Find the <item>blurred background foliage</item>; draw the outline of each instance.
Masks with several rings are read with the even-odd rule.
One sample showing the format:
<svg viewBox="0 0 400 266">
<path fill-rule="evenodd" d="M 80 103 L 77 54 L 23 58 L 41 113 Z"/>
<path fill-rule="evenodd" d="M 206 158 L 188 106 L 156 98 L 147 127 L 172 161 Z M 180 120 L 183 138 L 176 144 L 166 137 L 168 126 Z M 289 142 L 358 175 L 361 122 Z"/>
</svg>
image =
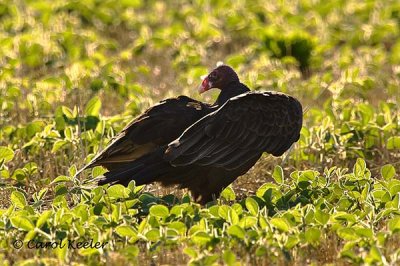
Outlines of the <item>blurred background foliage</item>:
<svg viewBox="0 0 400 266">
<path fill-rule="evenodd" d="M 130 119 L 162 98 L 185 94 L 200 99 L 195 90 L 202 76 L 220 60 L 236 68 L 243 82 L 253 89 L 276 90 L 288 93 L 300 99 L 305 108 L 305 126 L 296 159 L 327 165 L 348 158 L 362 157 L 376 162 L 382 159 L 388 162 L 398 160 L 380 149 L 387 147 L 398 148 L 399 125 L 398 114 L 400 63 L 400 4 L 396 1 L 332 1 L 223 1 L 103 1 L 5 1 L 0 2 L 0 88 L 1 144 L 18 151 L 21 160 L 14 163 L 18 166 L 40 157 L 36 163 L 42 162 L 48 151 L 62 151 L 59 157 L 46 158 L 51 161 L 63 157 L 68 162 L 82 162 L 86 155 L 93 154 Z M 68 164 L 55 163 L 61 167 L 47 177 L 64 173 Z M 95 104 L 95 110 L 87 112 L 87 104 Z M 218 92 L 205 96 L 209 102 Z"/>
</svg>

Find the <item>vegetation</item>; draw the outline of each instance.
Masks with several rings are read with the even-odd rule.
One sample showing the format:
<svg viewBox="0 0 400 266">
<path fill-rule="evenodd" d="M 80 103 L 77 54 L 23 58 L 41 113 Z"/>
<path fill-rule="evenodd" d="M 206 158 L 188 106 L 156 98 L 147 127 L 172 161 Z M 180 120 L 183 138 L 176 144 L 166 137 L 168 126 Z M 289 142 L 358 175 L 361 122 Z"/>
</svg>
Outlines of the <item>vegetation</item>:
<svg viewBox="0 0 400 266">
<path fill-rule="evenodd" d="M 39 265 L 71 263 L 104 264 L 186 264 L 198 265 L 281 264 L 371 264 L 384 265 L 400 263 L 400 106 L 400 4 L 397 0 L 271 1 L 211 1 L 67 0 L 3 0 L 0 5 L 0 258 L 3 264 Z M 251 171 L 227 188 L 216 202 L 203 206 L 193 203 L 189 194 L 173 188 L 162 188 L 157 185 L 138 187 L 132 182 L 127 188 L 120 185 L 97 187 L 91 180 L 105 172 L 99 167 L 74 179 L 74 174 L 100 150 L 137 114 L 163 98 L 184 94 L 199 99 L 196 88 L 201 79 L 220 60 L 237 69 L 243 82 L 253 89 L 282 91 L 298 98 L 305 109 L 301 138 L 286 157 L 276 158 L 265 155 Z M 105 245 L 77 248 L 76 242 L 98 242 Z M 29 248 L 30 239 L 35 243 L 60 243 L 52 246 Z M 207 101 L 213 101 L 217 92 L 205 95 Z M 64 244 L 75 240 L 75 249 Z M 22 241 L 22 248 L 15 247 L 16 241 Z"/>
</svg>

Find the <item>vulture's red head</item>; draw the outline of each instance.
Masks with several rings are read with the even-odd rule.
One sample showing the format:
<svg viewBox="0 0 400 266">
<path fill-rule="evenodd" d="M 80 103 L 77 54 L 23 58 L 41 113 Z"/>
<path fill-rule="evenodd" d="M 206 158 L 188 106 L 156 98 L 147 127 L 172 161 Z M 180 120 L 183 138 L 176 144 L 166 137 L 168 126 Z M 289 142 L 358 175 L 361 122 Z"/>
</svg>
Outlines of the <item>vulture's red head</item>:
<svg viewBox="0 0 400 266">
<path fill-rule="evenodd" d="M 235 82 L 239 82 L 239 79 L 235 71 L 230 67 L 226 65 L 220 65 L 209 73 L 204 79 L 201 84 L 199 88 L 199 93 L 202 93 L 209 90 L 213 88 L 223 89 L 229 86 L 230 84 Z"/>
</svg>

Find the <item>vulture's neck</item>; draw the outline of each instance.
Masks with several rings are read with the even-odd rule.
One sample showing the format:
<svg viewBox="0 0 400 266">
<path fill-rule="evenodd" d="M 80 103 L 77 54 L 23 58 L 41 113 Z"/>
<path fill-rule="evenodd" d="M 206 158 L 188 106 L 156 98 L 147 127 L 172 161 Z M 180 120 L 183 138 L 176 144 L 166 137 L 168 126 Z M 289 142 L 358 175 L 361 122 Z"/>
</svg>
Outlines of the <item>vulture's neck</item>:
<svg viewBox="0 0 400 266">
<path fill-rule="evenodd" d="M 221 89 L 221 91 L 215 103 L 214 102 L 214 106 L 221 106 L 227 101 L 231 98 L 246 92 L 250 91 L 250 89 L 245 85 L 239 82 L 235 82 L 235 83 L 232 84 L 232 83 L 225 87 L 226 88 Z"/>
</svg>

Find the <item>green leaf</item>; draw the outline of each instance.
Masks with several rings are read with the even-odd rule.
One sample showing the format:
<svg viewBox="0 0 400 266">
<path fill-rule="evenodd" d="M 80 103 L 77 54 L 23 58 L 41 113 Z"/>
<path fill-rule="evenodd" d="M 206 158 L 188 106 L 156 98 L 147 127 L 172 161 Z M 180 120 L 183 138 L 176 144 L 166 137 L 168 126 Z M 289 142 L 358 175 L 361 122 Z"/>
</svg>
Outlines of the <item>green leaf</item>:
<svg viewBox="0 0 400 266">
<path fill-rule="evenodd" d="M 373 237 L 373 231 L 369 228 L 357 227 L 353 228 L 355 229 L 356 234 L 362 237 L 365 237 L 369 239 Z"/>
<path fill-rule="evenodd" d="M 121 198 L 128 198 L 129 196 L 130 190 L 123 186 L 123 185 L 118 184 L 110 186 L 107 190 L 107 194 L 109 197 L 118 199 Z"/>
<path fill-rule="evenodd" d="M 283 184 L 284 178 L 283 170 L 281 166 L 280 165 L 276 165 L 278 166 L 275 166 L 272 176 L 275 181 L 279 184 Z"/>
<path fill-rule="evenodd" d="M 327 224 L 328 220 L 329 222 L 330 215 L 327 213 L 323 211 L 318 208 L 317 208 L 315 212 L 315 220 L 319 223 L 323 225 Z"/>
<path fill-rule="evenodd" d="M 192 234 L 191 239 L 195 244 L 200 245 L 204 245 L 208 243 L 211 239 L 211 235 L 210 237 L 206 232 L 201 231 L 197 231 L 193 236 Z"/>
<path fill-rule="evenodd" d="M 27 242 L 35 238 L 37 234 L 37 232 L 33 229 L 31 230 L 26 234 L 24 238 L 24 242 Z"/>
<path fill-rule="evenodd" d="M 65 140 L 57 140 L 53 145 L 51 152 L 54 153 L 61 149 L 64 146 L 70 143 L 71 142 L 69 142 Z"/>
<path fill-rule="evenodd" d="M 13 150 L 5 146 L 0 146 L 0 162 L 2 162 L 2 161 L 6 163 L 10 161 L 14 158 L 14 154 Z"/>
<path fill-rule="evenodd" d="M 239 225 L 244 228 L 246 229 L 254 226 L 257 224 L 257 218 L 255 217 L 250 216 L 246 216 L 244 217 L 243 217 L 240 221 Z"/>
<path fill-rule="evenodd" d="M 50 184 L 52 184 L 62 182 L 66 182 L 71 181 L 71 178 L 70 177 L 61 175 L 61 176 L 56 177 Z"/>
<path fill-rule="evenodd" d="M 60 261 L 64 261 L 66 258 L 68 251 L 68 239 L 63 239 L 60 246 L 57 246 L 55 252 L 57 256 Z"/>
<path fill-rule="evenodd" d="M 92 169 L 92 177 L 94 178 L 102 175 L 106 172 L 108 171 L 103 167 L 101 166 L 97 166 L 93 168 Z M 128 188 L 129 190 L 129 185 Z"/>
<path fill-rule="evenodd" d="M 281 231 L 286 232 L 290 231 L 288 230 L 290 229 L 288 224 L 285 219 L 281 218 L 273 218 L 270 220 L 270 224 L 271 224 L 275 227 Z"/>
<path fill-rule="evenodd" d="M 377 261 L 382 263 L 382 261 L 386 261 L 385 257 L 384 256 L 378 247 L 374 246 L 372 246 L 369 253 L 368 258 L 369 256 L 372 260 L 372 262 L 376 262 Z M 387 264 L 386 262 L 385 264 Z"/>
<path fill-rule="evenodd" d="M 248 210 L 253 216 L 257 216 L 259 211 L 259 206 L 257 202 L 253 198 L 249 197 L 250 198 L 246 198 L 245 203 L 246 207 Z"/>
<path fill-rule="evenodd" d="M 360 158 L 358 158 L 355 165 L 354 166 L 353 172 L 356 177 L 360 177 L 364 176 L 364 175 L 366 168 L 366 164 L 364 160 Z"/>
<path fill-rule="evenodd" d="M 396 149 L 400 149 L 400 136 L 396 136 L 388 138 L 386 146 L 388 150 Z"/>
<path fill-rule="evenodd" d="M 39 228 L 40 228 L 48 221 L 52 214 L 52 211 L 48 210 L 47 210 L 43 212 L 40 216 L 36 223 L 36 227 Z"/>
<path fill-rule="evenodd" d="M 179 221 L 176 221 L 168 224 L 168 228 L 172 228 L 176 230 L 181 234 L 184 235 L 186 233 L 186 229 L 187 229 L 185 224 L 184 223 Z"/>
<path fill-rule="evenodd" d="M 400 217 L 396 217 L 396 218 L 391 219 L 388 223 L 389 230 L 393 233 L 400 232 Z"/>
<path fill-rule="evenodd" d="M 120 251 L 126 256 L 131 258 L 135 258 L 139 255 L 140 251 L 139 247 L 137 246 L 126 246 L 125 248 Z"/>
<path fill-rule="evenodd" d="M 29 218 L 25 216 L 15 216 L 10 218 L 11 223 L 14 227 L 25 231 L 29 231 L 34 229 L 35 227 Z"/>
<path fill-rule="evenodd" d="M 42 131 L 45 126 L 45 123 L 42 121 L 36 121 L 27 125 L 26 129 L 28 137 L 32 137 L 37 133 Z"/>
<path fill-rule="evenodd" d="M 193 258 L 197 258 L 198 255 L 196 250 L 192 248 L 188 247 L 187 247 L 183 249 L 183 252 L 189 256 L 189 257 Z"/>
<path fill-rule="evenodd" d="M 62 108 L 62 112 L 67 118 L 71 119 L 75 118 L 74 117 L 73 111 L 69 108 L 65 106 L 60 107 Z"/>
<path fill-rule="evenodd" d="M 27 204 L 27 202 L 24 194 L 18 191 L 13 191 L 11 195 L 11 202 L 17 207 L 21 209 L 23 209 Z"/>
<path fill-rule="evenodd" d="M 381 169 L 381 173 L 382 177 L 386 180 L 390 180 L 391 179 L 396 175 L 396 171 L 393 165 L 389 164 L 385 164 Z"/>
<path fill-rule="evenodd" d="M 83 256 L 92 256 L 96 254 L 99 254 L 99 250 L 96 248 L 88 248 L 84 249 L 81 249 L 79 250 L 79 254 Z"/>
<path fill-rule="evenodd" d="M 268 249 L 264 246 L 259 246 L 261 247 L 258 247 L 255 253 L 257 257 L 258 256 L 259 257 L 264 256 L 268 253 Z"/>
<path fill-rule="evenodd" d="M 149 211 L 150 211 L 150 214 L 157 217 L 164 218 L 168 216 L 169 215 L 169 211 L 167 207 L 163 205 L 155 205 L 151 207 Z"/>
<path fill-rule="evenodd" d="M 236 198 L 235 192 L 234 191 L 231 186 L 229 186 L 225 188 L 221 193 L 221 197 L 225 199 L 226 200 L 230 201 L 234 201 Z"/>
<path fill-rule="evenodd" d="M 319 242 L 319 240 L 321 235 L 321 231 L 319 229 L 315 228 L 310 228 L 306 230 L 305 234 L 305 238 L 308 243 L 315 243 Z"/>
<path fill-rule="evenodd" d="M 220 217 L 226 220 L 228 219 L 228 215 L 230 208 L 229 206 L 225 205 L 221 205 L 220 207 L 219 205 L 218 212 L 219 217 Z"/>
<path fill-rule="evenodd" d="M 152 229 L 147 232 L 146 232 L 145 236 L 149 241 L 153 242 L 157 242 L 160 238 L 161 237 L 159 229 L 154 229 L 156 228 Z"/>
<path fill-rule="evenodd" d="M 64 195 L 68 193 L 68 188 L 63 184 L 58 184 L 55 188 L 55 190 L 56 196 L 63 195 Z"/>
<path fill-rule="evenodd" d="M 235 265 L 236 261 L 236 257 L 234 253 L 230 250 L 225 250 L 223 254 L 223 259 L 225 263 L 229 266 L 231 266 Z"/>
<path fill-rule="evenodd" d="M 229 208 L 228 215 L 228 220 L 231 224 L 235 224 L 239 223 L 239 217 L 235 210 L 231 208 L 230 210 Z"/>
<path fill-rule="evenodd" d="M 291 249 L 297 245 L 300 241 L 299 237 L 297 236 L 299 235 L 289 235 L 286 241 L 285 246 L 287 249 Z"/>
<path fill-rule="evenodd" d="M 240 239 L 244 239 L 245 237 L 245 232 L 240 226 L 236 225 L 233 225 L 228 228 L 227 232 L 229 235 L 234 236 Z"/>
<path fill-rule="evenodd" d="M 354 241 L 359 239 L 359 236 L 358 236 L 353 228 L 340 228 L 337 232 L 338 236 L 345 240 L 350 241 Z"/>
<path fill-rule="evenodd" d="M 134 227 L 122 225 L 115 228 L 116 233 L 122 237 L 135 237 L 137 236 L 137 232 L 132 228 Z"/>
<path fill-rule="evenodd" d="M 95 116 L 97 117 L 101 108 L 101 101 L 99 97 L 98 96 L 94 96 L 87 104 L 85 110 L 85 115 L 88 116 Z"/>
</svg>

